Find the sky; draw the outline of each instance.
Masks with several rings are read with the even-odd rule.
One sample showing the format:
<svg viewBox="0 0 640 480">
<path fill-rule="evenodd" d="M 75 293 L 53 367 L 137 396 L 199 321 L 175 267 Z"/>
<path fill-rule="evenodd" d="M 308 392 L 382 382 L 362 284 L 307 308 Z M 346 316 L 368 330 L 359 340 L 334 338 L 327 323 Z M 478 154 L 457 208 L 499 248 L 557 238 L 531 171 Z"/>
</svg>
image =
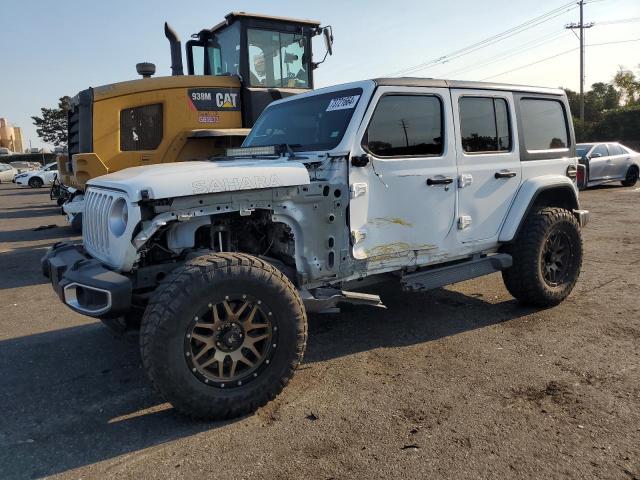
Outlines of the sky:
<svg viewBox="0 0 640 480">
<path fill-rule="evenodd" d="M 142 61 L 155 62 L 158 75 L 170 75 L 169 46 L 163 32 L 164 20 L 168 21 L 179 34 L 184 44 L 192 33 L 218 24 L 230 10 L 315 19 L 334 28 L 334 53 L 315 73 L 316 87 L 394 74 L 414 66 L 427 64 L 428 68 L 409 71 L 410 76 L 491 81 L 579 89 L 579 65 L 578 40 L 564 25 L 579 20 L 577 6 L 572 5 L 558 11 L 558 15 L 512 36 L 456 58 L 448 57 L 439 64 L 430 62 L 510 29 L 567 4 L 564 0 L 453 0 L 406 0 L 399 2 L 372 0 L 301 2 L 270 0 L 254 1 L 82 0 L 0 0 L 0 116 L 22 128 L 25 146 L 46 146 L 37 136 L 30 117 L 40 113 L 40 107 L 54 107 L 62 95 L 72 96 L 85 88 L 137 78 L 135 64 Z M 611 79 L 620 66 L 640 71 L 640 21 L 628 21 L 640 18 L 640 0 L 589 0 L 585 7 L 585 22 L 595 22 L 594 26 L 586 31 L 586 86 Z M 322 41 L 317 37 L 314 48 L 316 62 L 325 53 Z"/>
</svg>

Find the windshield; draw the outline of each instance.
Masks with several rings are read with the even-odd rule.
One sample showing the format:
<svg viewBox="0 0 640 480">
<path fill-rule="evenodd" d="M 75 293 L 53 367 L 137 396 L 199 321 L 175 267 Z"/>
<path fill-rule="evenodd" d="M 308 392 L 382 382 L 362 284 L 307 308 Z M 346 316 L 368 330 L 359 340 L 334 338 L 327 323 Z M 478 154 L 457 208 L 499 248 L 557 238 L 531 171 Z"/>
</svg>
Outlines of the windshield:
<svg viewBox="0 0 640 480">
<path fill-rule="evenodd" d="M 249 147 L 288 144 L 295 151 L 307 151 L 330 150 L 336 147 L 341 141 L 362 93 L 362 89 L 355 88 L 335 92 L 320 94 L 293 100 L 268 107 L 261 115 L 244 142 L 242 147 Z"/>
<path fill-rule="evenodd" d="M 248 29 L 247 33 L 250 79 L 250 85 L 254 87 L 270 87 L 309 88 L 309 58 L 306 38 L 303 35 L 266 30 Z"/>
<path fill-rule="evenodd" d="M 595 144 L 580 144 L 576 145 L 576 154 L 581 157 L 584 157 L 588 152 L 594 145 Z"/>
</svg>

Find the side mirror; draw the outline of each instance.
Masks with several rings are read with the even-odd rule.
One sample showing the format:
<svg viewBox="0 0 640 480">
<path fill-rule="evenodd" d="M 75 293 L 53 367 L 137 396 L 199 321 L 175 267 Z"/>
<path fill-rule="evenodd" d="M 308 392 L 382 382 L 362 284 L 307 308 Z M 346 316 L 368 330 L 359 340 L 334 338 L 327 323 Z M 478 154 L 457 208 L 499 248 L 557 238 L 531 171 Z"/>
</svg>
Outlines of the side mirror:
<svg viewBox="0 0 640 480">
<path fill-rule="evenodd" d="M 598 153 L 594 153 L 589 156 L 591 158 L 598 158 L 602 157 L 602 154 Z"/>
<path fill-rule="evenodd" d="M 332 30 L 330 26 L 323 28 L 322 32 L 324 39 L 325 47 L 329 55 L 332 55 L 332 49 L 333 39 Z"/>
</svg>

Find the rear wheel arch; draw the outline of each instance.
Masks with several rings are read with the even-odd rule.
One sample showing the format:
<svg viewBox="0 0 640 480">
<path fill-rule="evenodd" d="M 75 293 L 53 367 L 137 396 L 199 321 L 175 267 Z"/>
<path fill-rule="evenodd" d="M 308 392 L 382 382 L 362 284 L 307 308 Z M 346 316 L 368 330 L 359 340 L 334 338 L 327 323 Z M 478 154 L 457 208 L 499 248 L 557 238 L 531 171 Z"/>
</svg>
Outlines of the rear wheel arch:
<svg viewBox="0 0 640 480">
<path fill-rule="evenodd" d="M 557 207 L 562 208 L 571 212 L 576 209 L 580 209 L 576 191 L 572 183 L 556 183 L 547 185 L 540 186 L 531 196 L 526 207 L 522 212 L 518 220 L 518 225 L 514 230 L 510 230 L 511 233 L 506 235 L 500 234 L 500 241 L 506 242 L 510 242 L 516 239 L 521 230 L 528 215 L 536 209 L 547 207 Z"/>
</svg>

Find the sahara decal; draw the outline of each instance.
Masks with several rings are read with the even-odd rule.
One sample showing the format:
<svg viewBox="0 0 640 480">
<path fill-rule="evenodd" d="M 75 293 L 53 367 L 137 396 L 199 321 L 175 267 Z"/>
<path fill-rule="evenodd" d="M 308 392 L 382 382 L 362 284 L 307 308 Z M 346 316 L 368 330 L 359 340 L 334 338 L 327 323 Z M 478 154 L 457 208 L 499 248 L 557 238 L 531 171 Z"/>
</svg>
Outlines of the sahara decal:
<svg viewBox="0 0 640 480">
<path fill-rule="evenodd" d="M 198 111 L 239 111 L 241 107 L 240 100 L 240 89 L 236 88 L 194 88 L 188 90 L 188 99 L 191 105 Z"/>
<path fill-rule="evenodd" d="M 215 178 L 205 178 L 192 182 L 192 190 L 193 194 L 198 194 L 213 193 L 231 191 L 259 189 L 279 187 L 283 183 L 275 173 L 269 177 L 265 176 L 255 176 L 233 177 L 219 179 Z"/>
</svg>

